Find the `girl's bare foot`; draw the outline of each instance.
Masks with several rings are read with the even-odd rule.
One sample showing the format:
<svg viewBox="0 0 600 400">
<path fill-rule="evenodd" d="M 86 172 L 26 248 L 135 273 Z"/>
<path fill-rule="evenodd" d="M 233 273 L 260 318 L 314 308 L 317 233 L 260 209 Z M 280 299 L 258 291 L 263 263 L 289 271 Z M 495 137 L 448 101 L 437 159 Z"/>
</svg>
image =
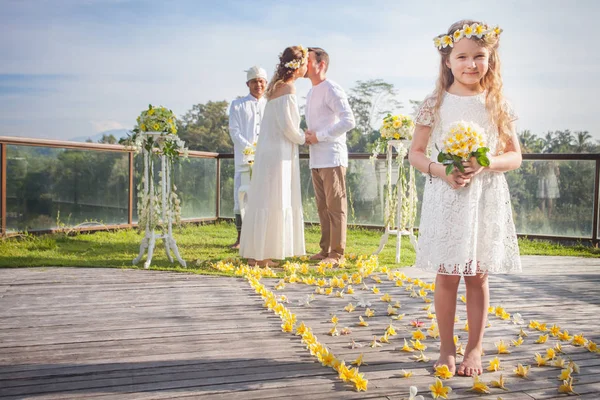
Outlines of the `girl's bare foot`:
<svg viewBox="0 0 600 400">
<path fill-rule="evenodd" d="M 252 258 L 248 259 L 247 264 L 250 266 L 255 266 L 257 263 L 255 259 L 250 259 Z"/>
<path fill-rule="evenodd" d="M 456 348 L 457 347 L 453 346 L 447 349 L 440 347 L 440 355 L 437 361 L 434 365 L 434 369 L 439 366 L 446 365 L 452 374 L 456 374 Z"/>
<path fill-rule="evenodd" d="M 458 369 L 457 375 L 466 376 L 481 375 L 483 372 L 481 357 L 481 353 L 482 351 L 481 347 L 470 348 L 467 344 L 467 348 L 462 362 Z"/>
</svg>

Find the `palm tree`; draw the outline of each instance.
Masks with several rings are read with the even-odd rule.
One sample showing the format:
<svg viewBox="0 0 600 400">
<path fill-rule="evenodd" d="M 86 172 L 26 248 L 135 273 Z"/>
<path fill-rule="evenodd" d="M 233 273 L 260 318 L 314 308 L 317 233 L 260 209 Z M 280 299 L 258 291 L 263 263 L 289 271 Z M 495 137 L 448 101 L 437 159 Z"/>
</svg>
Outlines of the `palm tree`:
<svg viewBox="0 0 600 400">
<path fill-rule="evenodd" d="M 590 141 L 592 138 L 588 131 L 578 131 L 577 133 L 576 131 L 575 148 L 575 152 L 578 153 L 583 153 L 589 151 L 590 145 Z"/>
<path fill-rule="evenodd" d="M 568 129 L 563 131 L 557 131 L 557 142 L 558 152 L 555 148 L 555 152 L 562 153 L 566 153 L 571 152 L 574 140 L 573 134 Z"/>
<path fill-rule="evenodd" d="M 542 145 L 541 140 L 534 134 L 532 134 L 530 130 L 524 130 L 518 134 L 524 153 L 532 153 L 541 152 Z"/>
<path fill-rule="evenodd" d="M 542 147 L 542 151 L 545 153 L 549 153 L 553 152 L 554 149 L 557 144 L 557 140 L 554 136 L 553 132 L 548 131 L 544 137 L 541 141 Z"/>
</svg>

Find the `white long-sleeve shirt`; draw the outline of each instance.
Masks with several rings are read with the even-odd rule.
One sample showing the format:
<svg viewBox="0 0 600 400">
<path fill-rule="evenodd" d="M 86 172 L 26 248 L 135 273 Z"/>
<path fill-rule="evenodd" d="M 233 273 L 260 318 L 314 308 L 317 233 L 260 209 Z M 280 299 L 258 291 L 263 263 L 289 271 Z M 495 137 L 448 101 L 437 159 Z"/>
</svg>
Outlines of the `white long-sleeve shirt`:
<svg viewBox="0 0 600 400">
<path fill-rule="evenodd" d="M 243 164 L 243 150 L 257 141 L 260 130 L 260 125 L 267 101 L 264 97 L 257 99 L 249 93 L 248 95 L 242 98 L 232 101 L 229 114 L 229 132 L 234 144 L 234 150 L 235 170 L 237 171 Z"/>
<path fill-rule="evenodd" d="M 327 79 L 312 87 L 307 95 L 305 115 L 308 129 L 316 132 L 318 143 L 309 146 L 310 156 L 310 169 L 343 166 L 348 167 L 348 154 L 346 142 L 346 132 L 354 128 L 355 120 L 346 95 L 343 89 L 333 81 Z"/>
</svg>

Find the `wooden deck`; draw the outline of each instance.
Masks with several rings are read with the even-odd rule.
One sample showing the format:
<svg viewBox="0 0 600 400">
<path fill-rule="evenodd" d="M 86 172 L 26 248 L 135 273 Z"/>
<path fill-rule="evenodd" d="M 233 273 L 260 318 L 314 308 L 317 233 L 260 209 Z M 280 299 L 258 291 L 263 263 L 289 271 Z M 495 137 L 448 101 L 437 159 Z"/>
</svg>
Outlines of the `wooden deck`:
<svg viewBox="0 0 600 400">
<path fill-rule="evenodd" d="M 262 307 L 262 300 L 243 279 L 204 276 L 137 270 L 57 268 L 0 269 L 0 399 L 73 399 L 78 398 L 121 399 L 211 398 L 220 399 L 315 398 L 322 399 L 407 399 L 409 386 L 415 385 L 426 398 L 431 398 L 428 387 L 434 380 L 431 369 L 439 341 L 428 339 L 425 354 L 433 359 L 427 364 L 411 361 L 411 354 L 398 351 L 413 329 L 408 324 L 412 318 L 426 318 L 422 300 L 409 297 L 408 293 L 383 277 L 379 295 L 357 289 L 355 294 L 371 301 L 376 312 L 368 327 L 356 327 L 359 311 L 349 314 L 342 309 L 349 302 L 357 302 L 348 295 L 343 299 L 318 295 L 309 306 L 300 305 L 297 300 L 314 291 L 314 287 L 298 284 L 288 285 L 276 294 L 284 294 L 291 300 L 287 306 L 339 357 L 350 363 L 362 352 L 368 365 L 359 368 L 370 382 L 367 393 L 358 393 L 338 379 L 333 370 L 321 366 L 307 351 L 296 336 L 281 331 L 279 318 Z M 525 273 L 519 275 L 497 276 L 491 278 L 491 305 L 503 305 L 509 313 L 520 312 L 525 320 L 535 319 L 562 327 L 600 343 L 600 262 L 596 259 L 536 257 L 523 257 Z M 530 334 L 523 345 L 500 357 L 509 392 L 492 388 L 492 395 L 482 396 L 470 391 L 471 379 L 456 377 L 444 382 L 454 389 L 450 398 L 548 399 L 563 397 L 557 393 L 559 368 L 533 366 L 529 381 L 516 377 L 511 371 L 517 363 L 532 365 L 534 352 L 544 352 L 558 341 L 551 337 L 546 344 L 533 344 L 539 333 L 527 330 Z M 573 386 L 582 399 L 600 399 L 600 355 L 564 343 L 565 354 L 582 367 Z M 393 322 L 398 331 L 389 344 L 374 349 L 367 346 L 373 335 L 381 336 L 390 320 L 386 315 L 387 304 L 378 299 L 384 292 L 401 302 L 405 319 Z M 484 363 L 494 357 L 496 341 L 516 339 L 519 327 L 491 316 L 492 326 L 486 331 Z M 348 336 L 333 337 L 325 335 L 333 325 L 328 321 L 334 313 L 340 318 L 339 327 L 350 326 L 354 332 Z M 457 332 L 466 345 L 466 333 L 462 329 L 466 316 L 464 304 L 459 300 Z M 411 268 L 402 270 L 409 276 L 432 281 L 434 276 Z M 399 378 L 401 369 L 414 371 L 412 378 Z M 482 378 L 486 383 L 500 374 L 486 372 Z M 350 340 L 365 344 L 363 348 L 350 349 Z M 264 284 L 272 288 L 276 281 L 263 279 Z"/>
</svg>

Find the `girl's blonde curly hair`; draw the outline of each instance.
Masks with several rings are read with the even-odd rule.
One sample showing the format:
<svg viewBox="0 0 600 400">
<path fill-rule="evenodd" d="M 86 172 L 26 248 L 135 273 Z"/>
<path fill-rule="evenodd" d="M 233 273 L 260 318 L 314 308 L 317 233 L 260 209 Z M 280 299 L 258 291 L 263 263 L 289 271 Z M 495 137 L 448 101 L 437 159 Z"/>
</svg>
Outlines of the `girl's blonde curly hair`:
<svg viewBox="0 0 600 400">
<path fill-rule="evenodd" d="M 480 38 L 473 36 L 470 38 L 463 38 L 460 40 L 474 40 L 483 47 L 489 49 L 489 68 L 487 74 L 481 79 L 481 85 L 486 92 L 486 106 L 493 124 L 498 127 L 500 149 L 505 148 L 506 144 L 511 141 L 512 137 L 511 126 L 511 119 L 508 108 L 507 103 L 504 98 L 502 90 L 503 86 L 500 69 L 501 65 L 498 53 L 499 41 L 499 35 L 487 35 Z M 433 94 L 434 102 L 434 115 L 439 117 L 439 112 L 443 99 L 444 94 L 454 81 L 454 77 L 451 70 L 446 64 L 453 49 L 454 48 L 449 46 L 438 49 L 441 55 L 438 81 L 436 83 L 436 88 Z M 483 22 L 472 20 L 461 20 L 451 25 L 447 34 L 451 36 L 457 30 L 462 29 L 464 25 L 483 24 Z"/>
</svg>

